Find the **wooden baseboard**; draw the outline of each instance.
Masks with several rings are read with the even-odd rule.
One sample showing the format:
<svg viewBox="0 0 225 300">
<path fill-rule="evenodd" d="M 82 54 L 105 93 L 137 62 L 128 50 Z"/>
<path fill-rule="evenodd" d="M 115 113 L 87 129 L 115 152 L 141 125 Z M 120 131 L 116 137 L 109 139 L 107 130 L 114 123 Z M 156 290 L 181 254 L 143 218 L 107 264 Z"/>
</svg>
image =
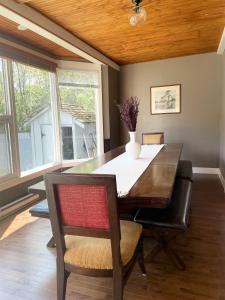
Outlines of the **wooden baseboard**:
<svg viewBox="0 0 225 300">
<path fill-rule="evenodd" d="M 193 169 L 193 173 L 198 174 L 211 174 L 218 175 L 219 177 L 224 190 L 224 194 L 225 192 L 225 179 L 222 174 L 219 168 L 208 168 L 194 167 Z"/>
</svg>

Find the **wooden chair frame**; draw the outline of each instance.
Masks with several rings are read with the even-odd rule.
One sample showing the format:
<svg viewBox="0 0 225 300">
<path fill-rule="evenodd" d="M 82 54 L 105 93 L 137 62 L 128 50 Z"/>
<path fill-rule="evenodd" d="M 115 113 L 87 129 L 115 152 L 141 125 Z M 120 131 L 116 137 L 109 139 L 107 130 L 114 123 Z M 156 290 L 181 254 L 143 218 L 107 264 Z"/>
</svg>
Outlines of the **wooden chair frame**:
<svg viewBox="0 0 225 300">
<path fill-rule="evenodd" d="M 113 277 L 113 300 L 123 300 L 123 288 L 137 259 L 143 274 L 146 274 L 144 263 L 143 248 L 142 237 L 137 246 L 133 257 L 127 265 L 123 266 L 122 263 L 120 249 L 120 241 L 121 237 L 120 228 L 120 224 L 118 215 L 117 200 L 116 178 L 114 175 L 82 174 L 53 174 L 55 173 L 45 175 L 47 197 L 48 201 L 50 216 L 54 239 L 56 244 L 57 254 L 57 294 L 58 300 L 64 300 L 66 292 L 66 285 L 68 277 L 71 272 L 89 276 L 104 277 Z M 109 221 L 109 229 L 100 229 L 66 226 L 62 226 L 59 209 L 57 202 L 57 191 L 56 186 L 59 184 L 63 184 L 94 185 L 105 186 L 107 191 L 107 201 Z M 82 268 L 71 265 L 64 262 L 64 256 L 66 249 L 65 240 L 64 236 L 67 235 L 76 235 L 89 237 L 104 238 L 110 239 L 111 241 L 113 269 L 111 270 L 106 269 L 102 270 Z"/>
<path fill-rule="evenodd" d="M 149 135 L 159 135 L 157 134 L 161 135 L 160 144 L 163 144 L 164 142 L 164 132 L 150 132 L 148 133 L 142 133 L 142 145 L 144 145 L 144 136 Z"/>
</svg>

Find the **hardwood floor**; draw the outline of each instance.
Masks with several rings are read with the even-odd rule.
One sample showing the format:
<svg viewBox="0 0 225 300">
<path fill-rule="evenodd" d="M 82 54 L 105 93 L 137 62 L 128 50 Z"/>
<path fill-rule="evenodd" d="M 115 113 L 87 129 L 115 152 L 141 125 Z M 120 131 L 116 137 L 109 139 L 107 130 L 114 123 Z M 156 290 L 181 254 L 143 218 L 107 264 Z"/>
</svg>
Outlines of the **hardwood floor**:
<svg viewBox="0 0 225 300">
<path fill-rule="evenodd" d="M 217 175 L 196 175 L 193 187 L 191 219 L 191 225 L 187 232 L 176 240 L 174 246 L 186 263 L 187 270 L 183 272 L 176 270 L 164 254 L 160 253 L 151 264 L 147 264 L 148 278 L 142 277 L 137 265 L 126 285 L 124 299 L 137 300 L 225 300 L 225 195 Z M 46 244 L 50 237 L 50 225 L 48 220 L 31 217 L 27 211 L 18 216 L 0 224 L 0 300 L 56 300 L 56 287 L 55 250 L 46 248 Z M 112 300 L 111 279 L 86 277 L 73 274 L 69 277 L 67 291 L 67 299 L 86 300 Z M 145 240 L 146 251 L 154 245 L 152 240 Z"/>
</svg>

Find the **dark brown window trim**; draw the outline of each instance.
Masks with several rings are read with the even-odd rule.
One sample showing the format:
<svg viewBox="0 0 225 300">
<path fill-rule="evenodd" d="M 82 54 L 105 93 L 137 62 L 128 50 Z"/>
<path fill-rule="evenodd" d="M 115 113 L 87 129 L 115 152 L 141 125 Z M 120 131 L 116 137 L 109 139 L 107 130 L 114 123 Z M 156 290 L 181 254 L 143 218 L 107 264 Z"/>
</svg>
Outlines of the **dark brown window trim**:
<svg viewBox="0 0 225 300">
<path fill-rule="evenodd" d="M 57 64 L 54 63 L 45 59 L 32 54 L 27 52 L 5 44 L 4 43 L 0 43 L 0 56 L 28 65 L 45 70 L 49 72 L 53 72 L 54 73 L 56 72 Z"/>
</svg>

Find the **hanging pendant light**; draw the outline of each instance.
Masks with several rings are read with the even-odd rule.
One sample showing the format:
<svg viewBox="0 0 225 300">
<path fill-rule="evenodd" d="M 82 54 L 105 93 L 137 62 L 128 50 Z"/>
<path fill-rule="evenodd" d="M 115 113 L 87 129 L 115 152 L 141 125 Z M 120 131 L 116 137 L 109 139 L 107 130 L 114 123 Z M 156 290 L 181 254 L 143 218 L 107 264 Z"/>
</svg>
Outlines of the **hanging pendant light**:
<svg viewBox="0 0 225 300">
<path fill-rule="evenodd" d="M 131 26 L 137 26 L 142 23 L 146 21 L 147 17 L 147 13 L 144 7 L 140 6 L 140 2 L 141 4 L 142 0 L 132 0 L 132 3 L 135 4 L 132 8 L 133 13 L 129 17 L 129 19 Z"/>
</svg>

